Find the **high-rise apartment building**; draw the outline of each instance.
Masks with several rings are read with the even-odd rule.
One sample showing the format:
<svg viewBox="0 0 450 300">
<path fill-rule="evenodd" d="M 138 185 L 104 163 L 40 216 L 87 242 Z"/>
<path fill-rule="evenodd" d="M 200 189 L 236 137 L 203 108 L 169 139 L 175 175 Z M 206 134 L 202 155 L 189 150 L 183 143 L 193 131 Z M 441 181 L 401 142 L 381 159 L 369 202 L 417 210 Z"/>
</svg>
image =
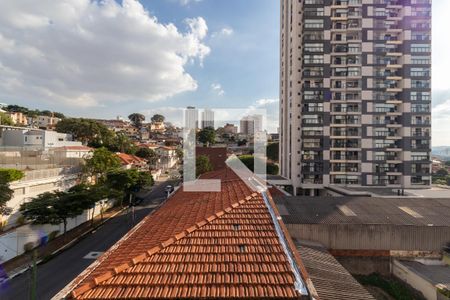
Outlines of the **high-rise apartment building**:
<svg viewBox="0 0 450 300">
<path fill-rule="evenodd" d="M 431 85 L 430 81 L 431 55 L 431 0 L 281 0 L 280 133 L 281 175 L 291 180 L 296 192 L 306 193 L 330 185 L 363 186 L 386 186 L 396 188 L 406 188 L 430 186 L 430 173 Z"/>
<path fill-rule="evenodd" d="M 210 109 L 204 109 L 202 112 L 201 117 L 202 115 L 201 124 L 201 128 L 203 129 L 208 127 L 215 128 L 214 117 L 214 111 Z"/>
<path fill-rule="evenodd" d="M 254 114 L 256 115 L 248 115 L 243 117 L 240 121 L 240 133 L 248 135 L 254 135 L 255 133 L 262 132 L 263 130 L 263 116 L 258 114 Z"/>
</svg>

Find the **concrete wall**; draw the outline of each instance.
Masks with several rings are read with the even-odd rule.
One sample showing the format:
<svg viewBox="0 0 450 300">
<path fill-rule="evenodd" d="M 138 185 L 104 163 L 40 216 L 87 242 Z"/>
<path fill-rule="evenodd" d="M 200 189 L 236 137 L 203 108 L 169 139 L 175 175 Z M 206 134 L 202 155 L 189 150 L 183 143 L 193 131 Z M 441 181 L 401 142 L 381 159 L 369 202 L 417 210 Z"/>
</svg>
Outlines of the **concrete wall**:
<svg viewBox="0 0 450 300">
<path fill-rule="evenodd" d="M 437 290 L 435 286 L 421 277 L 404 266 L 399 261 L 394 259 L 392 266 L 392 271 L 393 275 L 397 277 L 411 286 L 415 289 L 421 292 L 425 296 L 427 300 L 437 300 Z"/>
<path fill-rule="evenodd" d="M 292 237 L 301 240 L 308 240 L 320 243 L 329 249 L 358 250 L 387 250 L 432 251 L 440 251 L 445 244 L 450 241 L 450 227 L 430 226 L 408 226 L 386 225 L 370 225 L 348 224 L 286 224 Z"/>
<path fill-rule="evenodd" d="M 36 246 L 52 232 L 57 230 L 61 235 L 63 232 L 63 224 L 55 225 L 45 224 L 47 225 L 32 225 L 28 224 L 9 231 L 1 235 L 0 236 L 0 264 L 24 253 L 24 245 L 30 242 L 34 243 Z M 88 209 L 82 214 L 69 220 L 68 219 L 67 230 L 73 229 L 87 221 L 91 220 L 92 214 L 92 209 Z M 110 200 L 105 204 L 103 205 L 103 209 L 111 208 L 116 200 Z M 101 207 L 99 203 L 95 208 L 94 215 L 95 216 L 99 215 L 101 211 Z"/>
<path fill-rule="evenodd" d="M 339 262 L 347 270 L 352 274 L 361 275 L 369 275 L 373 273 L 378 273 L 387 276 L 391 275 L 390 261 L 390 257 L 364 257 L 342 256 L 338 256 L 334 258 L 336 258 Z"/>
</svg>

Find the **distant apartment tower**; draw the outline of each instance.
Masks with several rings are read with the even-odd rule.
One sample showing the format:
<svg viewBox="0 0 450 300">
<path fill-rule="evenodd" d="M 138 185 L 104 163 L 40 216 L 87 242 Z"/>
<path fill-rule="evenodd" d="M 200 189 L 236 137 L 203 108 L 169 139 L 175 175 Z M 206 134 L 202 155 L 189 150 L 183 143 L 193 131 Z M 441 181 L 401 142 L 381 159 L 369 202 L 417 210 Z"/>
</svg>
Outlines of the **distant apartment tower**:
<svg viewBox="0 0 450 300">
<path fill-rule="evenodd" d="M 202 111 L 201 118 L 201 128 L 203 129 L 209 127 L 214 128 L 214 111 L 209 109 L 205 109 Z"/>
<path fill-rule="evenodd" d="M 431 116 L 430 111 L 431 91 L 430 87 L 431 49 L 431 0 L 281 0 L 280 83 L 280 139 L 281 175 L 291 180 L 295 192 L 310 192 L 328 185 L 409 187 L 430 186 L 430 144 Z"/>
<path fill-rule="evenodd" d="M 248 135 L 253 135 L 257 132 L 261 132 L 263 129 L 263 119 L 262 115 L 260 115 L 254 114 L 256 115 L 252 115 L 244 116 L 240 121 L 240 133 Z"/>
<path fill-rule="evenodd" d="M 198 118 L 199 116 L 198 111 L 195 107 L 191 106 L 188 106 L 184 111 L 184 125 L 186 129 L 197 129 L 198 127 Z"/>
<path fill-rule="evenodd" d="M 228 123 L 222 128 L 224 128 L 224 132 L 227 134 L 231 134 L 232 135 L 237 134 L 238 130 L 236 125 Z"/>
</svg>

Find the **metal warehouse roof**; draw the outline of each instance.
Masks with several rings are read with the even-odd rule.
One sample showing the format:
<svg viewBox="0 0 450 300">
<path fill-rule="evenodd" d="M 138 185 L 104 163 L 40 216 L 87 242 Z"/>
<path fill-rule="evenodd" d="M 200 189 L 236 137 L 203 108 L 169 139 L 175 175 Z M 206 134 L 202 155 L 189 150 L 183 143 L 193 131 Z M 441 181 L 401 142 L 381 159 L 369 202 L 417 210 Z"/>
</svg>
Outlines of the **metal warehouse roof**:
<svg viewBox="0 0 450 300">
<path fill-rule="evenodd" d="M 277 197 L 275 201 L 279 211 L 282 216 L 285 223 L 290 224 L 379 224 L 426 226 L 450 226 L 450 198 L 393 198 L 361 197 L 307 197 L 303 196 L 293 197 L 283 196 L 285 197 Z"/>
<path fill-rule="evenodd" d="M 355 280 L 352 276 L 327 250 L 320 246 L 310 243 L 302 242 L 297 244 L 297 248 L 302 258 L 302 261 L 312 281 L 320 300 L 339 300 L 343 299 L 364 300 L 374 300 L 375 298 L 361 285 Z"/>
</svg>

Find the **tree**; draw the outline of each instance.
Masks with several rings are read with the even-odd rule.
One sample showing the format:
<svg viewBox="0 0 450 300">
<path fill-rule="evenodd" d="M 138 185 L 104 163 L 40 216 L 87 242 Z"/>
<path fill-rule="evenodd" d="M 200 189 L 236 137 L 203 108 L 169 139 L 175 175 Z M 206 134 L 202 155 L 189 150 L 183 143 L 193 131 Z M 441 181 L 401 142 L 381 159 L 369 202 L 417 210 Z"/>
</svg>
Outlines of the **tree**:
<svg viewBox="0 0 450 300">
<path fill-rule="evenodd" d="M 152 175 L 147 172 L 140 172 L 136 169 L 131 169 L 127 170 L 114 170 L 107 173 L 106 182 L 107 186 L 118 191 L 122 191 L 129 195 L 133 193 L 138 191 L 144 187 L 148 186 L 152 186 L 154 183 Z"/>
<path fill-rule="evenodd" d="M 443 168 L 441 169 L 439 169 L 436 173 L 437 176 L 443 177 L 448 175 L 449 174 L 447 170 Z"/>
<path fill-rule="evenodd" d="M 88 159 L 86 159 L 84 169 L 85 174 L 91 175 L 96 177 L 101 180 L 108 171 L 116 169 L 120 167 L 121 165 L 120 159 L 113 153 L 106 149 L 107 148 L 102 147 L 94 150 L 92 157 Z"/>
<path fill-rule="evenodd" d="M 7 215 L 11 213 L 11 209 L 7 207 L 7 202 L 13 197 L 14 191 L 10 188 L 9 183 L 18 180 L 22 179 L 24 177 L 24 173 L 22 171 L 14 169 L 0 169 L 0 215 Z"/>
<path fill-rule="evenodd" d="M 1 112 L 0 113 L 0 125 L 7 125 L 11 126 L 15 124 L 14 123 L 10 116 L 5 113 Z"/>
<path fill-rule="evenodd" d="M 153 165 L 157 162 L 158 157 L 155 151 L 151 149 L 144 147 L 142 147 L 137 150 L 135 155 L 148 161 L 148 164 Z"/>
<path fill-rule="evenodd" d="M 132 154 L 136 153 L 137 149 L 137 148 L 126 134 L 122 132 L 119 132 L 114 139 L 114 146 L 111 147 L 111 149 L 116 149 L 120 152 L 128 154 Z"/>
<path fill-rule="evenodd" d="M 241 140 L 240 139 L 237 143 L 238 146 L 245 146 L 246 145 L 248 141 L 245 139 Z"/>
<path fill-rule="evenodd" d="M 133 113 L 128 116 L 129 119 L 133 125 L 135 127 L 139 129 L 141 128 L 143 123 L 145 120 L 145 116 L 143 114 L 137 113 Z"/>
<path fill-rule="evenodd" d="M 275 143 L 268 144 L 266 149 L 267 153 L 267 158 L 273 161 L 278 161 L 279 159 L 279 142 Z"/>
<path fill-rule="evenodd" d="M 204 155 L 201 155 L 196 158 L 196 175 L 197 177 L 204 173 L 208 172 L 213 170 L 213 167 L 210 161 L 208 156 Z"/>
<path fill-rule="evenodd" d="M 34 198 L 29 202 L 23 203 L 20 208 L 21 212 L 26 219 L 31 221 L 36 224 L 48 224 L 57 225 L 63 223 L 64 229 L 64 236 L 67 231 L 67 222 L 69 218 L 73 218 L 81 214 L 87 207 L 87 201 L 83 200 L 82 194 L 76 193 L 69 193 L 56 191 L 58 192 L 49 192 L 41 194 Z"/>
<path fill-rule="evenodd" d="M 151 121 L 154 123 L 158 122 L 159 123 L 164 122 L 165 118 L 164 116 L 159 114 L 156 114 L 152 116 Z"/>
<path fill-rule="evenodd" d="M 242 155 L 238 157 L 246 167 L 252 171 L 253 173 L 254 171 L 254 156 L 252 155 Z M 278 165 L 275 164 L 270 162 L 266 162 L 266 173 L 272 175 L 277 175 L 279 171 L 279 169 Z"/>
<path fill-rule="evenodd" d="M 198 141 L 204 145 L 204 146 L 208 146 L 210 144 L 214 144 L 216 136 L 216 133 L 213 127 L 207 127 L 203 129 L 198 133 Z"/>
<path fill-rule="evenodd" d="M 85 119 L 70 118 L 66 118 L 57 123 L 55 128 L 57 132 L 66 133 L 71 134 L 75 139 L 80 141 L 84 144 L 95 143 L 99 143 L 103 145 L 102 135 L 110 130 L 104 125 L 97 122 L 93 120 Z"/>
</svg>

